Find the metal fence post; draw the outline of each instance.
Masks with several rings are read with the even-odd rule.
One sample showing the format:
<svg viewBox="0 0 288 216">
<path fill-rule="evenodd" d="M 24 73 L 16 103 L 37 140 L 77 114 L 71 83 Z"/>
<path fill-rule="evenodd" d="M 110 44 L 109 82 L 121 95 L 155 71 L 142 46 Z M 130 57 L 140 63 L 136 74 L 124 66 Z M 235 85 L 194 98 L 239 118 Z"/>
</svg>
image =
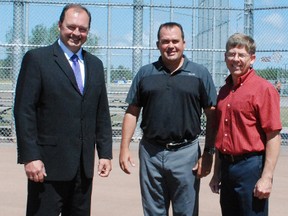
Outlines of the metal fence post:
<svg viewBox="0 0 288 216">
<path fill-rule="evenodd" d="M 133 53 L 133 63 L 132 68 L 133 76 L 135 76 L 135 75 L 142 65 L 142 57 L 143 35 L 143 0 L 134 0 L 133 15 L 133 48 L 134 46 Z"/>
<path fill-rule="evenodd" d="M 142 57 L 143 35 L 143 0 L 134 0 L 133 15 L 133 48 L 134 46 L 133 53 L 132 72 L 134 77 L 142 65 Z M 137 127 L 135 131 L 134 136 L 138 140 L 141 136 L 142 132 L 140 127 L 140 123 L 142 119 L 141 116 L 143 114 L 140 114 L 138 121 Z"/>
<path fill-rule="evenodd" d="M 110 91 L 111 83 L 111 49 L 108 47 L 111 46 L 111 11 L 110 0 L 108 0 L 107 13 L 107 48 L 108 46 L 107 53 L 107 71 L 107 77 L 106 79 L 108 92 Z"/>
<path fill-rule="evenodd" d="M 12 51 L 13 53 L 12 74 L 12 98 L 14 102 L 15 92 L 16 83 L 18 75 L 18 74 L 20 70 L 23 53 L 23 47 L 20 45 L 24 43 L 23 42 L 24 34 L 23 36 L 24 28 L 24 1 L 22 0 L 15 0 L 13 4 L 13 45 L 14 43 Z M 15 127 L 14 122 L 14 118 L 12 114 L 11 116 L 11 125 L 12 137 L 16 137 Z"/>
<path fill-rule="evenodd" d="M 254 4 L 254 0 L 245 0 L 244 7 L 244 33 L 252 37 L 254 36 L 254 21 L 253 16 Z"/>
</svg>

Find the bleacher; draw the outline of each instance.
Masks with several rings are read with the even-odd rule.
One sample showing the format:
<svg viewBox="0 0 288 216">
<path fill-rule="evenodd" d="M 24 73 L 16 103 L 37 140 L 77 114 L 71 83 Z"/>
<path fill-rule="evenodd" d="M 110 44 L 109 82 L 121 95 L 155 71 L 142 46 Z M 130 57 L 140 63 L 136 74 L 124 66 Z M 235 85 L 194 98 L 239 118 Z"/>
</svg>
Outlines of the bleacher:
<svg viewBox="0 0 288 216">
<path fill-rule="evenodd" d="M 113 135 L 113 139 L 120 139 L 121 137 L 122 122 L 127 105 L 125 101 L 127 94 L 131 84 L 121 84 L 113 83 L 107 86 L 108 97 L 112 124 Z M 14 139 L 12 132 L 13 122 L 12 116 L 13 96 L 12 86 L 7 84 L 1 84 L 0 99 L 0 140 L 6 139 L 6 140 L 10 139 Z"/>
<path fill-rule="evenodd" d="M 112 125 L 113 139 L 120 139 L 121 137 L 122 122 L 127 107 L 127 103 L 125 101 L 127 94 L 128 91 L 130 87 L 130 84 L 123 84 L 113 83 L 107 86 L 108 96 Z"/>
<path fill-rule="evenodd" d="M 1 88 L 0 95 L 0 140 L 12 138 L 12 130 L 13 124 L 12 115 L 13 97 L 13 93 L 11 83 L 1 83 L 0 90 Z"/>
</svg>

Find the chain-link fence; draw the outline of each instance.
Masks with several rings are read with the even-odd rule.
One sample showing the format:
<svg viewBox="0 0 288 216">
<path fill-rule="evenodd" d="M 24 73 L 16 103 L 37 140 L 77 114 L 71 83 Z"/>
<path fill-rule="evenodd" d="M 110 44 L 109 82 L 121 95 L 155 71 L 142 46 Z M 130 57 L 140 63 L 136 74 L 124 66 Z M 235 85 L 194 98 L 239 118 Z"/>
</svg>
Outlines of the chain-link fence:
<svg viewBox="0 0 288 216">
<path fill-rule="evenodd" d="M 190 59 L 206 66 L 211 73 L 217 89 L 222 85 L 228 73 L 224 61 L 224 51 L 226 40 L 232 33 L 243 32 L 254 37 L 257 44 L 257 60 L 254 67 L 261 76 L 278 86 L 281 97 L 281 111 L 283 126 L 282 136 L 288 139 L 288 107 L 287 58 L 287 39 L 288 35 L 285 26 L 288 20 L 288 3 L 284 1 L 260 1 L 246 0 L 240 1 L 218 0 L 183 0 L 179 1 L 151 0 L 118 0 L 88 1 L 73 1 L 85 5 L 92 14 L 92 22 L 89 37 L 84 48 L 97 56 L 104 62 L 113 130 L 114 139 L 121 138 L 121 125 L 126 107 L 125 98 L 133 77 L 142 65 L 158 60 L 159 53 L 156 48 L 157 32 L 160 24 L 169 21 L 179 22 L 184 28 L 186 47 L 185 55 Z M 58 20 L 64 5 L 72 1 L 14 0 L 0 0 L 0 13 L 1 33 L 0 40 L 0 139 L 11 140 L 15 138 L 14 124 L 12 113 L 14 90 L 23 55 L 27 50 L 51 44 L 58 38 Z M 135 134 L 135 138 L 139 137 L 142 132 L 138 129 Z"/>
</svg>

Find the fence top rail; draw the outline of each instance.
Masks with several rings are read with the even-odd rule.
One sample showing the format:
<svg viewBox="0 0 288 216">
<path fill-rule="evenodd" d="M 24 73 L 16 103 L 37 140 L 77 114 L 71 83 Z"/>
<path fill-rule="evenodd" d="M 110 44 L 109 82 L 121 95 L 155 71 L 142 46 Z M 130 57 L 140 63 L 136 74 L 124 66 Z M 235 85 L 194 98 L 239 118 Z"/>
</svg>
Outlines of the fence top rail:
<svg viewBox="0 0 288 216">
<path fill-rule="evenodd" d="M 149 3 L 151 4 L 144 3 L 138 4 L 140 3 L 128 3 L 108 2 L 103 2 L 83 1 L 78 1 L 83 5 L 89 6 L 112 7 L 135 7 L 140 6 L 144 8 L 144 7 L 151 8 L 151 7 L 156 8 L 166 8 L 170 9 L 171 7 L 177 9 L 203 9 L 210 10 L 208 9 L 215 10 L 235 10 L 239 11 L 243 10 L 243 8 L 239 8 L 228 6 L 197 6 L 190 4 L 192 5 L 180 5 L 179 3 L 182 1 L 176 2 L 179 4 L 172 3 L 168 4 L 159 4 Z M 64 5 L 72 2 L 65 0 L 61 1 L 47 0 L 0 0 L 0 2 L 17 3 L 17 2 L 22 3 L 38 4 L 51 5 L 51 4 L 56 5 Z"/>
<path fill-rule="evenodd" d="M 185 5 L 181 5 L 177 2 L 178 3 L 173 2 L 172 4 L 161 4 L 149 3 L 151 4 L 144 3 L 140 4 L 142 6 L 140 7 L 155 8 L 166 8 L 171 9 L 169 8 L 182 9 L 196 9 L 215 10 L 227 10 L 242 11 L 246 9 L 242 7 L 232 7 L 230 4 L 227 8 L 227 6 L 205 6 Z M 132 7 L 139 6 L 139 4 L 130 3 L 107 2 L 95 2 L 89 1 L 85 0 L 87 1 L 81 1 L 81 5 L 105 7 Z M 17 2 L 22 3 L 39 4 L 52 5 L 50 4 L 57 5 L 63 5 L 72 2 L 65 0 L 61 1 L 47 0 L 0 0 L 0 2 L 7 3 L 13 3 Z M 255 7 L 251 8 L 251 7 L 247 8 L 247 9 L 252 10 L 276 10 L 274 9 L 281 10 L 288 9 L 288 6 L 269 6 L 265 7 Z"/>
</svg>

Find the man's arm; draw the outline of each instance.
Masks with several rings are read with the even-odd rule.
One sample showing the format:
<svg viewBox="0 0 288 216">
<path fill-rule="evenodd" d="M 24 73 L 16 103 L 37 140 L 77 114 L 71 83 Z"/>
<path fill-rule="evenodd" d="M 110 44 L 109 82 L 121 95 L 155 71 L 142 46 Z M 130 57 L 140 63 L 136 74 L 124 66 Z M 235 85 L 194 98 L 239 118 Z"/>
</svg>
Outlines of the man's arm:
<svg viewBox="0 0 288 216">
<path fill-rule="evenodd" d="M 32 51 L 29 51 L 24 55 L 17 81 L 15 95 L 14 108 L 14 112 L 15 126 L 17 139 L 18 163 L 24 164 L 35 160 L 41 160 L 41 156 L 38 148 L 37 141 L 38 130 L 37 127 L 37 114 L 36 110 L 39 103 L 39 99 L 41 90 L 41 79 L 40 74 L 38 70 L 39 64 L 39 60 L 37 63 L 36 57 Z"/>
<path fill-rule="evenodd" d="M 216 108 L 213 106 L 204 110 L 206 117 L 206 128 L 205 143 L 205 147 L 208 148 L 214 148 L 215 137 L 216 133 Z"/>
<path fill-rule="evenodd" d="M 216 132 L 216 116 L 215 107 L 213 106 L 205 109 L 204 110 L 206 117 L 206 127 L 205 144 L 204 149 L 214 149 L 214 144 Z M 199 178 L 207 176 L 211 171 L 211 169 L 213 161 L 213 154 L 212 154 L 207 151 L 203 151 L 203 153 L 197 164 L 193 169 L 193 170 L 197 170 L 197 175 Z"/>
<path fill-rule="evenodd" d="M 44 164 L 41 160 L 41 156 L 38 148 L 37 141 L 38 132 L 37 125 L 37 111 L 36 111 L 39 100 L 40 91 L 41 87 L 41 81 L 39 69 L 39 61 L 35 58 L 39 56 L 30 50 L 24 55 L 19 74 L 17 81 L 15 96 L 14 107 L 14 115 L 16 131 L 17 141 L 18 163 L 24 164 L 24 168 L 26 175 L 31 181 L 38 182 L 43 182 L 45 177 L 47 176 Z"/>
<path fill-rule="evenodd" d="M 125 173 L 129 174 L 131 173 L 129 169 L 129 163 L 133 166 L 135 166 L 129 149 L 130 143 L 136 127 L 138 118 L 141 110 L 141 108 L 134 105 L 129 105 L 127 109 L 123 120 L 122 129 L 122 136 L 120 148 L 119 163 L 119 164 L 121 168 Z"/>
<path fill-rule="evenodd" d="M 221 161 L 219 157 L 219 152 L 217 149 L 215 155 L 214 168 L 214 172 L 209 184 L 210 188 L 213 193 L 219 193 L 220 189 L 221 179 Z"/>
<path fill-rule="evenodd" d="M 260 199 L 269 198 L 270 195 L 272 190 L 273 176 L 280 150 L 281 143 L 281 139 L 280 132 L 278 131 L 274 131 L 266 134 L 267 140 L 265 154 L 265 159 L 264 168 L 261 177 L 256 184 L 254 190 L 254 196 L 259 198 Z"/>
</svg>

